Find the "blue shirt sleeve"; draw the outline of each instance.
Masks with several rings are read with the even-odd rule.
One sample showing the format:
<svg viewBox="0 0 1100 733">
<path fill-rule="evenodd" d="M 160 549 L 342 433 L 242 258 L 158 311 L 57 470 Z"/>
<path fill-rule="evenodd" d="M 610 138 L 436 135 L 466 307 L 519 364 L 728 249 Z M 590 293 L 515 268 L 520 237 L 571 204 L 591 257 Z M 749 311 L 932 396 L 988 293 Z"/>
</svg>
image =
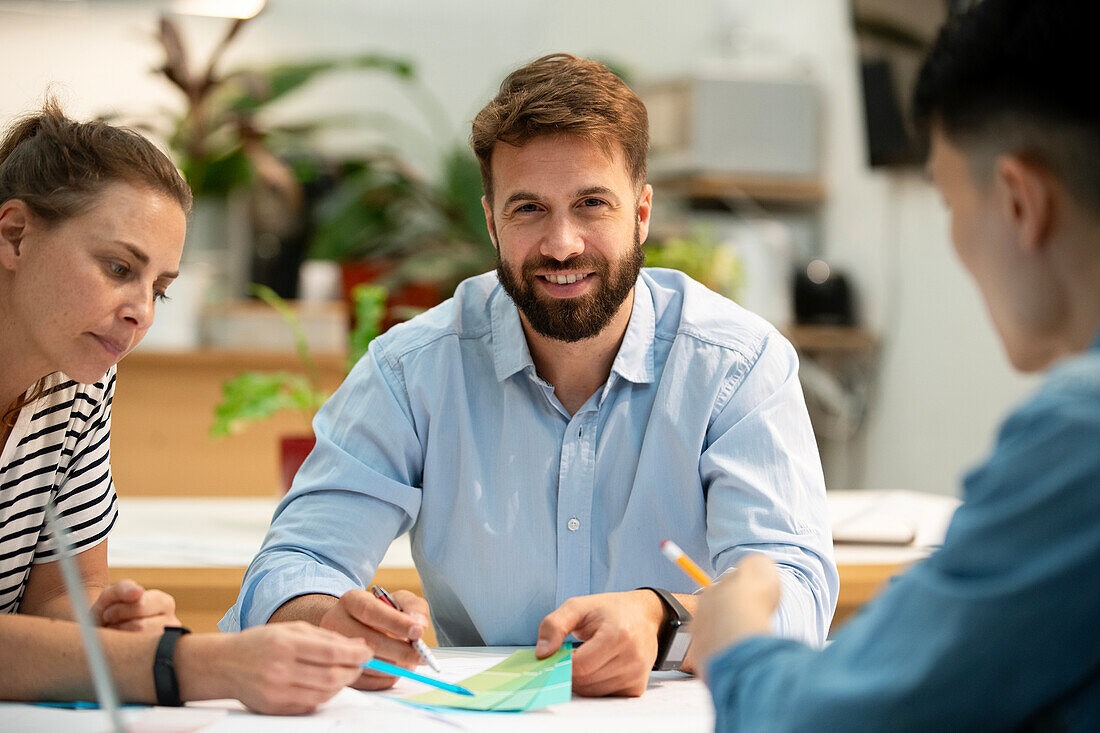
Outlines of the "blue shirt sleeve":
<svg viewBox="0 0 1100 733">
<path fill-rule="evenodd" d="M 743 556 L 751 552 L 764 553 L 779 565 L 783 599 L 773 618 L 773 632 L 820 646 L 825 639 L 835 607 L 839 585 L 828 524 L 823 473 L 798 376 L 798 361 L 792 346 L 775 331 L 766 337 L 757 359 L 747 363 L 747 373 L 734 375 L 708 431 L 708 444 L 700 459 L 701 476 L 707 495 L 707 539 L 713 565 L 719 573 L 732 569 Z"/>
<path fill-rule="evenodd" d="M 1100 636 L 1095 633 L 1100 582 L 1100 535 L 1095 526 L 1100 509 L 1100 397 L 1095 378 L 1084 392 L 1063 386 L 1046 389 L 1005 423 L 992 458 L 966 479 L 966 501 L 953 518 L 942 549 L 897 580 L 839 633 L 832 644 L 820 652 L 790 640 L 750 638 L 708 660 L 709 681 L 717 713 L 717 730 L 888 730 L 1005 729 L 1028 719 L 1084 685 L 1100 666 Z"/>
<path fill-rule="evenodd" d="M 316 593 L 337 596 L 368 584 L 392 540 L 410 528 L 419 510 L 422 451 L 408 406 L 403 383 L 376 342 L 314 419 L 317 444 L 296 476 L 290 491 L 278 506 L 263 545 L 246 572 L 238 600 L 218 624 L 222 631 L 233 631 L 264 624 L 276 610 L 293 597 Z"/>
</svg>

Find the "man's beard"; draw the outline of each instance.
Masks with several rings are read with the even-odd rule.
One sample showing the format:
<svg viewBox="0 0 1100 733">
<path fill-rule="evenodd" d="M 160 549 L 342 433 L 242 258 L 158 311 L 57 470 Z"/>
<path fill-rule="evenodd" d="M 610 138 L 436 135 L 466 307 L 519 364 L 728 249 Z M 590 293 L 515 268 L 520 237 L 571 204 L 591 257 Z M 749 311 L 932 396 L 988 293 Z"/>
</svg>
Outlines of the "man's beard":
<svg viewBox="0 0 1100 733">
<path fill-rule="evenodd" d="M 633 248 L 620 262 L 616 272 L 611 273 L 608 261 L 602 257 L 579 255 L 563 262 L 547 257 L 537 257 L 523 263 L 519 279 L 505 264 L 497 250 L 497 272 L 500 283 L 535 331 L 544 337 L 565 342 L 574 342 L 594 337 L 606 327 L 617 312 L 636 282 L 646 256 L 641 245 L 639 228 L 636 223 L 633 241 Z M 570 270 L 593 271 L 588 277 L 597 276 L 597 285 L 594 291 L 574 298 L 552 298 L 538 293 L 534 285 L 537 272 L 550 273 Z"/>
</svg>

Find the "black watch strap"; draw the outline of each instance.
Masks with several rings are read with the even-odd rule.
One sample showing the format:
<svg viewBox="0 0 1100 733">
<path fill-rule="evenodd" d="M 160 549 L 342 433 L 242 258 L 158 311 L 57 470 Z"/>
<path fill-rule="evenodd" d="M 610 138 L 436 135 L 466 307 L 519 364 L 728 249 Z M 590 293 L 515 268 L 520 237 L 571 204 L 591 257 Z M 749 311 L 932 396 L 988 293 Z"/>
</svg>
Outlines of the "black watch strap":
<svg viewBox="0 0 1100 733">
<path fill-rule="evenodd" d="M 653 587 L 642 587 L 637 590 L 648 590 L 654 592 L 660 599 L 665 610 L 664 619 L 658 634 L 658 651 L 653 670 L 659 670 L 678 669 L 686 653 L 686 646 L 675 644 L 677 637 L 684 635 L 689 642 L 690 637 L 686 637 L 687 631 L 684 627 L 692 620 L 692 616 L 674 596 L 669 590 Z M 677 659 L 670 659 L 670 653 L 675 647 Z"/>
<path fill-rule="evenodd" d="M 173 706 L 177 707 L 183 704 L 180 698 L 178 681 L 174 665 L 174 652 L 176 644 L 182 635 L 191 633 L 189 629 L 181 626 L 169 626 L 164 628 L 163 633 L 158 643 L 153 663 L 153 675 L 157 704 L 163 706 Z"/>
</svg>

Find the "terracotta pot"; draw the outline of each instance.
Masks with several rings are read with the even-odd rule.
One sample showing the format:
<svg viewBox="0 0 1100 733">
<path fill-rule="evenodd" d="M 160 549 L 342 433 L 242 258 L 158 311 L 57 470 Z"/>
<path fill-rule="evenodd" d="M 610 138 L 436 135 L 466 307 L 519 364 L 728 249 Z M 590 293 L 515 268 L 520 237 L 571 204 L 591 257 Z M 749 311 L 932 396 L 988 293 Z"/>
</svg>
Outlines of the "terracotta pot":
<svg viewBox="0 0 1100 733">
<path fill-rule="evenodd" d="M 288 491 L 298 470 L 315 445 L 316 440 L 313 435 L 291 435 L 280 437 L 280 470 L 281 488 L 283 495 Z"/>
<path fill-rule="evenodd" d="M 404 308 L 411 307 L 425 310 L 439 304 L 443 299 L 437 285 L 433 283 L 411 282 L 391 288 L 386 301 L 386 312 L 381 325 L 382 333 L 403 320 L 399 312 Z M 350 293 L 355 286 L 361 284 L 385 284 L 385 280 L 396 269 L 396 263 L 383 260 L 369 260 L 367 261 L 351 261 L 341 263 L 342 292 L 344 301 L 351 308 L 352 302 Z"/>
</svg>

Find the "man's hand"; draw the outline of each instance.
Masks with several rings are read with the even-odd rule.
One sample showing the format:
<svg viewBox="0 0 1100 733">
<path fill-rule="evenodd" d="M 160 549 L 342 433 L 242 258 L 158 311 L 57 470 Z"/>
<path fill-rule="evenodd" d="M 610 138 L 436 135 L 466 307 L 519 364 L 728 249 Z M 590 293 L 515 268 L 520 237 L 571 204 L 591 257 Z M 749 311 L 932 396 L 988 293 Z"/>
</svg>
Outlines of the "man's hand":
<svg viewBox="0 0 1100 733">
<path fill-rule="evenodd" d="M 99 626 L 127 631 L 160 631 L 166 626 L 178 626 L 182 624 L 175 615 L 175 601 L 173 597 L 159 590 L 146 590 L 132 580 L 124 579 L 104 589 L 90 609 L 94 622 Z"/>
<path fill-rule="evenodd" d="M 657 595 L 647 589 L 627 592 L 599 594 L 572 598 L 544 618 L 539 628 L 536 656 L 544 659 L 556 651 L 569 633 L 585 643 L 574 651 L 572 661 L 574 691 L 583 696 L 623 695 L 640 697 L 646 689 L 650 672 L 657 656 L 657 637 L 664 613 L 663 605 Z"/>
<path fill-rule="evenodd" d="M 769 634 L 771 617 L 778 605 L 780 598 L 779 578 L 774 563 L 764 555 L 754 554 L 746 557 L 737 565 L 736 571 L 725 575 L 720 581 L 703 592 L 699 601 L 692 625 L 692 651 L 698 663 L 700 673 L 705 672 L 707 661 L 714 654 L 750 636 Z"/>
<path fill-rule="evenodd" d="M 375 657 L 411 669 L 419 665 L 419 657 L 410 642 L 421 638 L 428 623 L 428 605 L 424 599 L 407 591 L 397 591 L 392 595 L 405 611 L 397 611 L 365 590 L 352 590 L 344 594 L 321 618 L 320 626 L 347 636 L 364 639 L 374 652 Z M 396 677 L 365 670 L 351 686 L 363 690 L 387 689 L 395 684 Z"/>
<path fill-rule="evenodd" d="M 372 658 L 371 651 L 362 639 L 351 639 L 300 621 L 251 628 L 237 634 L 198 634 L 181 638 L 176 647 L 176 668 L 183 699 L 236 698 L 254 712 L 270 714 L 307 714 L 358 678 L 361 671 L 360 664 Z"/>
</svg>

